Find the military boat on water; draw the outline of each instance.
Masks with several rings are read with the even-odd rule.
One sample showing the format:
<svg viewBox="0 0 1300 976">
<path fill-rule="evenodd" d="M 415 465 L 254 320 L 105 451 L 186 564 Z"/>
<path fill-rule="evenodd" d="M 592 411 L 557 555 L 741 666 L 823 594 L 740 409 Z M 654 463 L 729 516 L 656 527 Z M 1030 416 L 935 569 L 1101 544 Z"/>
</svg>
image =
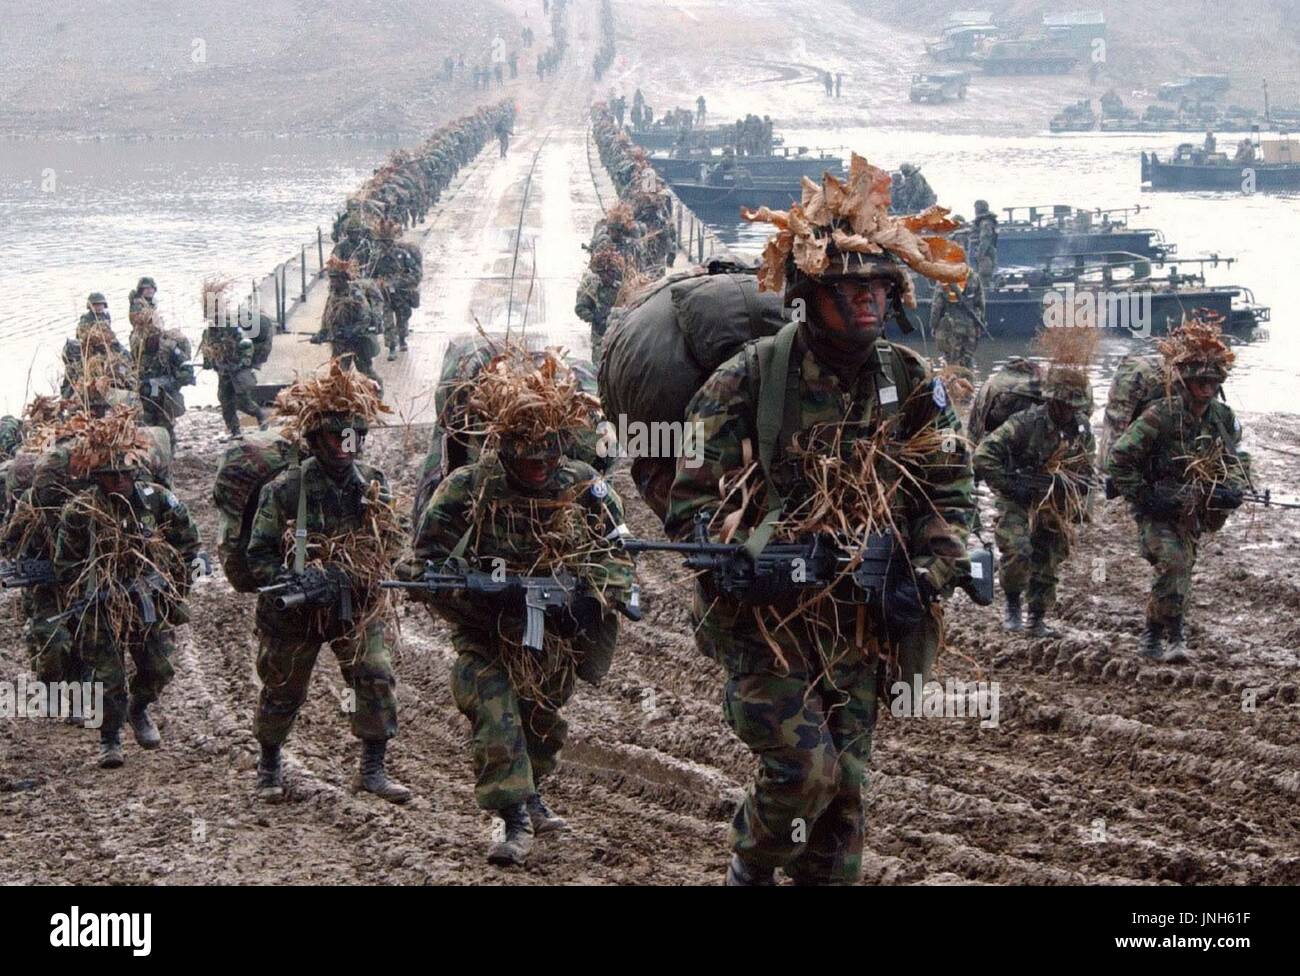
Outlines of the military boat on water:
<svg viewBox="0 0 1300 976">
<path fill-rule="evenodd" d="M 1251 289 L 1238 285 L 1206 285 L 1204 265 L 1232 264 L 1233 259 L 1217 257 L 1170 260 L 1164 275 L 1156 275 L 1154 268 L 1166 266 L 1134 254 L 1113 253 L 1065 256 L 1051 259 L 1040 267 L 998 273 L 986 297 L 987 330 L 994 338 L 1030 338 L 1045 327 L 1096 327 L 1114 330 L 1115 335 L 1139 338 L 1166 334 L 1193 310 L 1206 309 L 1223 316 L 1225 329 L 1244 333 L 1270 320 L 1270 308 L 1257 303 Z M 927 280 L 916 277 L 920 313 L 924 319 L 933 288 Z M 1196 269 L 1189 272 L 1181 270 L 1189 265 Z"/>
<path fill-rule="evenodd" d="M 768 155 L 750 155 L 734 157 L 734 164 L 748 171 L 755 180 L 769 179 L 791 181 L 798 184 L 804 175 L 818 183 L 827 170 L 837 177 L 844 177 L 843 159 L 828 153 L 812 154 L 804 147 L 796 147 L 784 152 Z M 726 160 L 726 155 L 706 152 L 675 156 L 650 155 L 649 161 L 658 174 L 666 181 L 682 180 L 707 182 L 708 174 L 713 168 Z"/>
<path fill-rule="evenodd" d="M 1300 186 L 1300 139 L 1285 135 L 1261 141 L 1256 130 L 1251 137 L 1242 139 L 1231 154 L 1218 151 L 1214 145 L 1181 143 L 1168 160 L 1161 160 L 1155 152 L 1141 154 L 1141 181 L 1152 189 L 1203 190 L 1242 192 L 1299 190 Z"/>
<path fill-rule="evenodd" d="M 717 182 L 693 180 L 669 180 L 669 186 L 683 204 L 706 222 L 735 223 L 740 208 L 756 209 L 762 206 L 784 210 L 800 200 L 802 195 L 800 179 L 758 180 L 741 171 L 723 177 Z"/>
<path fill-rule="evenodd" d="M 720 149 L 735 144 L 735 129 L 734 125 L 700 126 L 684 129 L 671 125 L 654 125 L 648 128 L 632 128 L 629 133 L 634 143 L 650 152 L 671 150 L 678 147 L 703 150 Z"/>
<path fill-rule="evenodd" d="M 999 222 L 997 255 L 999 267 L 1033 266 L 1060 255 L 1075 255 L 1114 251 L 1132 253 L 1147 259 L 1165 260 L 1176 252 L 1176 245 L 1166 242 L 1158 229 L 1129 227 L 1129 215 L 1139 213 L 1143 208 L 1086 209 L 1055 204 L 1003 208 L 1007 219 Z M 969 229 L 954 232 L 953 238 L 969 248 Z"/>
</svg>

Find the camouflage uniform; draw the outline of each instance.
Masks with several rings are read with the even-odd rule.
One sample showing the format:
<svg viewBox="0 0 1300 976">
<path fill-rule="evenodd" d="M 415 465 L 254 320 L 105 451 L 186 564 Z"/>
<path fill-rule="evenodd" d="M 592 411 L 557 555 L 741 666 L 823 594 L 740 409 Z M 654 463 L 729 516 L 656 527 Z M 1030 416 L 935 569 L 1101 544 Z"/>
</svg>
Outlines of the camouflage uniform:
<svg viewBox="0 0 1300 976">
<path fill-rule="evenodd" d="M 948 364 L 975 370 L 975 354 L 986 317 L 986 304 L 983 284 L 979 276 L 972 271 L 963 290 L 958 292 L 955 285 L 936 285 L 931 301 L 930 318 L 930 329 L 937 342 L 941 354 Z"/>
<path fill-rule="evenodd" d="M 918 213 L 937 203 L 937 197 L 927 180 L 915 167 L 905 164 L 902 171 L 902 178 L 899 185 L 893 192 L 891 197 L 892 209 L 899 213 Z"/>
<path fill-rule="evenodd" d="M 177 330 L 159 329 L 143 321 L 133 329 L 130 338 L 130 350 L 135 364 L 144 424 L 165 428 L 175 443 L 175 419 L 185 412 L 182 387 L 196 383 L 194 368 L 189 364 L 192 354 L 190 341 Z"/>
<path fill-rule="evenodd" d="M 392 239 L 378 239 L 364 270 L 364 277 L 377 279 L 381 283 L 387 307 L 384 317 L 383 332 L 391 358 L 399 346 L 403 350 L 407 349 L 408 327 L 414 305 L 418 300 L 418 291 L 421 274 L 417 258 L 420 250 L 412 245 L 398 245 Z"/>
<path fill-rule="evenodd" d="M 987 203 L 977 201 L 970 246 L 975 259 L 974 266 L 981 279 L 985 292 L 992 288 L 998 261 L 997 257 L 998 223 L 996 216 L 989 212 Z"/>
<path fill-rule="evenodd" d="M 256 386 L 256 376 L 253 370 L 254 342 L 244 337 L 240 329 L 234 326 L 209 326 L 204 332 L 200 347 L 203 358 L 203 369 L 216 369 L 218 376 L 218 397 L 223 420 L 230 434 L 235 435 L 240 432 L 239 412 L 254 416 L 261 425 L 266 422 L 266 413 L 253 397 Z"/>
<path fill-rule="evenodd" d="M 1226 486 L 1245 490 L 1250 485 L 1250 458 L 1239 447 L 1241 428 L 1231 408 L 1220 400 L 1211 400 L 1203 417 L 1197 418 L 1180 395 L 1159 400 L 1147 407 L 1110 448 L 1109 472 L 1119 493 L 1134 504 L 1142 555 L 1155 569 L 1147 611 L 1148 622 L 1163 627 L 1182 620 L 1191 591 L 1191 581 L 1200 534 L 1219 530 L 1226 519 L 1227 511 L 1210 509 L 1204 502 L 1189 501 L 1179 512 L 1149 514 L 1145 507 L 1146 495 L 1158 484 L 1183 485 L 1189 457 L 1204 457 L 1217 446 L 1238 463 L 1229 462 Z"/>
<path fill-rule="evenodd" d="M 1054 605 L 1059 566 L 1069 554 L 1069 538 L 1047 519 L 1031 519 L 1030 507 L 1047 492 L 1029 492 L 1014 474 L 1019 473 L 1045 474 L 1047 462 L 1056 456 L 1074 459 L 1067 468 L 1090 483 L 1095 445 L 1087 415 L 1078 410 L 1063 428 L 1055 423 L 1046 404 L 1038 404 L 1013 415 L 981 441 L 973 456 L 975 474 L 996 492 L 997 523 L 995 536 L 1000 558 L 1000 578 L 1003 591 L 1018 603 L 1020 593 L 1027 591 L 1031 619 L 1039 618 Z"/>
<path fill-rule="evenodd" d="M 338 276 L 331 276 L 330 291 L 322 317 L 322 336 L 331 342 L 332 355 L 354 365 L 361 372 L 375 381 L 382 388 L 382 380 L 375 371 L 373 361 L 377 346 L 369 333 L 383 328 L 382 310 L 373 306 L 361 282 Z"/>
<path fill-rule="evenodd" d="M 256 619 L 260 642 L 256 666 L 262 685 L 254 720 L 254 735 L 263 745 L 278 746 L 284 742 L 307 694 L 310 679 L 321 645 L 328 642 L 338 661 L 343 680 L 355 693 L 355 709 L 350 717 L 353 735 L 365 741 L 383 741 L 397 736 L 396 678 L 382 620 L 375 619 L 360 633 L 338 617 L 337 610 L 314 608 L 276 610 L 269 597 L 261 596 L 258 603 Z M 307 504 L 307 531 L 310 535 L 335 535 L 363 527 L 362 493 L 373 480 L 386 490 L 386 480 L 380 469 L 355 461 L 353 474 L 343 485 L 336 482 L 313 456 L 301 464 L 301 473 L 290 466 L 262 488 L 247 547 L 247 564 L 259 587 L 272 584 L 286 571 L 284 539 L 287 524 L 296 519 L 300 484 L 305 488 Z M 356 617 L 365 613 L 354 588 L 353 612 Z"/>
<path fill-rule="evenodd" d="M 797 882 L 851 882 L 860 878 L 865 818 L 862 791 L 866 784 L 880 680 L 893 681 L 879 657 L 854 647 L 849 637 L 810 639 L 787 627 L 773 635 L 790 666 L 784 670 L 749 609 L 700 583 L 692 615 L 698 648 L 727 671 L 724 713 L 733 730 L 759 757 L 761 771 L 733 820 L 732 845 L 745 862 L 766 869 L 781 867 Z M 930 426 L 959 432 L 959 421 L 923 359 L 904 347 L 881 340 L 850 391 L 808 351 L 801 333 L 790 357 L 798 370 L 797 431 L 862 417 L 862 427 L 845 427 L 846 441 L 869 435 L 900 402 L 901 438 Z M 744 351 L 719 367 L 691 401 L 687 421 L 702 431 L 703 464 L 692 468 L 679 458 L 664 530 L 673 538 L 688 535 L 699 512 L 719 509 L 719 480 L 746 467 L 745 440 L 754 445 L 758 398 Z M 927 574 L 936 592 L 943 592 L 960 572 L 956 561 L 931 554 L 938 538 L 963 540 L 973 507 L 969 458 L 959 437 L 953 453 L 934 452 L 913 473 L 928 490 L 928 500 L 901 485 L 896 519 L 918 574 Z M 938 617 L 929 614 L 919 626 L 899 639 L 897 649 L 902 681 L 928 672 L 938 647 Z M 783 430 L 772 470 L 788 508 L 803 501 L 807 491 L 800 472 L 781 458 L 791 432 Z"/>
<path fill-rule="evenodd" d="M 591 324 L 591 362 L 599 366 L 603 345 L 603 339 L 607 329 L 609 316 L 616 303 L 623 281 L 623 272 L 621 267 L 610 266 L 608 270 L 601 272 L 588 268 L 580 283 L 575 312 L 580 319 Z"/>
<path fill-rule="evenodd" d="M 183 504 L 166 487 L 143 478 L 135 482 L 133 494 L 124 502 L 122 496 L 106 496 L 98 487 L 84 491 L 65 506 L 59 520 L 53 565 L 59 584 L 66 589 L 76 582 L 93 553 L 92 526 L 89 517 L 74 504 L 79 500 L 93 501 L 102 508 L 110 506 L 122 519 L 122 529 L 137 539 L 142 550 L 144 538 L 161 537 L 178 555 L 174 567 L 158 567 L 167 572 L 179 600 L 160 593 L 153 594 L 159 621 L 148 626 L 138 622 L 128 632 L 114 635 L 94 605 L 69 623 L 82 658 L 87 680 L 104 683 L 105 715 L 100 737 L 119 732 L 126 719 L 128 685 L 125 660 L 129 654 L 136 668 L 128 683 L 132 706 L 146 706 L 157 699 L 174 674 L 171 661 L 174 651 L 173 626 L 189 620 L 184 598 L 188 591 L 191 561 L 197 556 L 200 544 L 199 531 Z"/>
<path fill-rule="evenodd" d="M 0 418 L 0 460 L 7 460 L 14 456 L 22 442 L 22 433 L 23 425 L 21 419 L 7 415 Z"/>
<path fill-rule="evenodd" d="M 596 685 L 610 667 L 619 629 L 617 614 L 607 605 L 595 635 L 584 632 L 572 640 L 573 655 L 564 655 L 562 665 L 544 679 L 538 699 L 522 698 L 512 685 L 502 662 L 503 633 L 517 641 L 523 621 L 500 620 L 479 602 L 460 593 L 429 595 L 413 591 L 413 597 L 428 602 L 451 623 L 453 645 L 458 655 L 452 669 L 451 688 L 457 707 L 471 721 L 477 804 L 485 810 L 498 810 L 529 801 L 538 791 L 538 783 L 553 770 L 567 736 L 567 724 L 559 712 L 573 692 L 575 676 Z M 530 533 L 514 527 L 506 512 L 526 512 L 537 499 L 575 498 L 600 537 L 623 524 L 622 504 L 613 488 L 588 464 L 564 459 L 544 491 L 526 492 L 513 486 L 496 455 L 489 453 L 443 480 L 420 519 L 414 546 L 415 558 L 440 566 L 451 556 L 466 533 L 475 528 L 464 554 L 471 567 L 491 570 L 493 558 L 503 558 L 508 572 L 529 572 L 541 550 Z M 591 571 L 611 587 L 607 594 L 616 602 L 625 602 L 631 585 L 631 563 L 624 557 L 611 556 Z M 498 513 L 495 519 L 477 514 L 475 498 L 492 499 Z"/>
</svg>

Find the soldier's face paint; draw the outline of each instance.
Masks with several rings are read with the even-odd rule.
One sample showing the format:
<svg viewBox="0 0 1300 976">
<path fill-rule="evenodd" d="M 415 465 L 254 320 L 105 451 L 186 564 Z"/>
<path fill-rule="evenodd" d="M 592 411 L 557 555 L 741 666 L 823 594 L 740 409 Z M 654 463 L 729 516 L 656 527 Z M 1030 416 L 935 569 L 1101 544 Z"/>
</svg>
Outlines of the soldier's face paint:
<svg viewBox="0 0 1300 976">
<path fill-rule="evenodd" d="M 1191 379 L 1186 384 L 1190 397 L 1192 409 L 1199 414 L 1205 410 L 1218 393 L 1219 381 L 1211 379 Z"/>
<path fill-rule="evenodd" d="M 98 317 L 104 317 L 107 311 L 107 305 L 103 303 L 97 303 L 91 306 L 92 312 Z"/>
<path fill-rule="evenodd" d="M 829 286 L 818 289 L 815 298 L 818 330 L 830 346 L 855 355 L 879 337 L 883 330 L 888 300 L 888 284 L 881 279 L 839 279 Z"/>
<path fill-rule="evenodd" d="M 105 472 L 94 475 L 94 480 L 100 491 L 106 495 L 116 495 L 128 496 L 134 483 L 134 477 L 129 472 Z"/>
<path fill-rule="evenodd" d="M 1053 422 L 1059 427 L 1066 425 L 1073 417 L 1074 411 L 1070 404 L 1063 401 L 1053 399 L 1047 401 L 1048 411 Z"/>
<path fill-rule="evenodd" d="M 320 431 L 314 437 L 319 460 L 328 467 L 337 470 L 344 468 L 351 464 L 355 455 L 359 453 L 360 438 L 356 436 L 346 439 L 342 433 L 335 431 Z M 350 446 L 355 450 L 349 450 Z"/>
<path fill-rule="evenodd" d="M 149 287 L 145 287 L 140 294 L 146 299 L 152 299 L 156 293 L 156 289 Z"/>
</svg>

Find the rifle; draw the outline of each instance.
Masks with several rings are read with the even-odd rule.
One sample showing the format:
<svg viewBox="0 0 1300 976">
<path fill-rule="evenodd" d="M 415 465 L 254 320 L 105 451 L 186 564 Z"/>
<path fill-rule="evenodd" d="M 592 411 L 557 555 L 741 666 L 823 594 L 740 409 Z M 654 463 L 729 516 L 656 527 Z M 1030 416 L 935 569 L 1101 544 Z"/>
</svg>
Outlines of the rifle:
<svg viewBox="0 0 1300 976">
<path fill-rule="evenodd" d="M 290 579 L 258 588 L 258 593 L 270 597 L 275 610 L 285 610 L 301 607 L 312 607 L 327 606 L 337 601 L 339 605 L 339 619 L 346 624 L 353 620 L 350 585 L 342 585 L 320 569 L 314 568 L 294 573 Z"/>
<path fill-rule="evenodd" d="M 770 544 L 753 558 L 742 544 L 710 543 L 707 532 L 708 512 L 697 518 L 694 529 L 696 542 L 684 543 L 624 539 L 621 544 L 627 552 L 675 552 L 684 555 L 687 567 L 710 573 L 717 587 L 724 593 L 740 602 L 762 604 L 764 594 L 792 585 L 798 589 L 825 589 L 846 575 L 861 593 L 863 603 L 878 602 L 882 596 L 897 546 L 895 537 L 888 533 L 870 535 L 865 546 L 857 553 L 849 552 L 828 537 L 818 536 L 804 542 Z"/>
<path fill-rule="evenodd" d="M 1066 479 L 1062 478 L 1057 475 L 1039 472 L 1020 470 L 1013 470 L 1008 472 L 1008 476 L 1013 483 L 1024 484 L 1034 491 L 1044 493 L 1054 489 L 1060 483 L 1064 483 Z M 1092 478 L 1079 477 L 1069 481 L 1087 493 L 1099 487 Z"/>
<path fill-rule="evenodd" d="M 152 625 L 158 621 L 156 606 L 151 594 L 153 592 L 165 592 L 168 584 L 157 570 L 150 570 L 143 576 L 132 581 L 127 590 L 140 601 L 143 624 Z M 90 595 L 79 599 L 70 604 L 66 610 L 47 619 L 47 623 L 61 623 L 74 617 L 80 617 L 92 606 L 107 599 L 112 591 L 106 586 L 101 586 Z"/>
<path fill-rule="evenodd" d="M 975 312 L 975 310 L 968 305 L 963 295 L 961 290 L 956 290 L 955 294 L 957 302 L 978 325 L 984 335 L 991 339 L 995 338 L 988 329 L 984 319 Z"/>
<path fill-rule="evenodd" d="M 1186 499 L 1198 493 L 1208 502 L 1225 502 L 1233 499 L 1239 493 L 1244 503 L 1289 509 L 1300 509 L 1300 502 L 1272 500 L 1270 488 L 1260 491 L 1253 489 L 1234 489 L 1222 484 L 1215 484 L 1211 486 L 1181 483 L 1160 482 L 1155 485 L 1155 490 L 1179 499 Z M 1210 508 L 1217 508 L 1211 503 Z"/>
<path fill-rule="evenodd" d="M 39 585 L 48 585 L 56 582 L 51 561 L 36 559 L 18 559 L 10 561 L 0 560 L 0 588 L 24 588 Z"/>
<path fill-rule="evenodd" d="M 522 644 L 531 650 L 542 651 L 545 626 L 545 612 L 550 609 L 571 607 L 578 590 L 578 583 L 570 573 L 563 571 L 555 575 L 539 577 L 506 574 L 502 575 L 471 570 L 460 572 L 437 572 L 430 566 L 418 581 L 385 580 L 380 583 L 381 588 L 416 590 L 433 594 L 440 593 L 463 592 L 473 596 L 500 596 L 523 590 L 526 617 Z"/>
</svg>

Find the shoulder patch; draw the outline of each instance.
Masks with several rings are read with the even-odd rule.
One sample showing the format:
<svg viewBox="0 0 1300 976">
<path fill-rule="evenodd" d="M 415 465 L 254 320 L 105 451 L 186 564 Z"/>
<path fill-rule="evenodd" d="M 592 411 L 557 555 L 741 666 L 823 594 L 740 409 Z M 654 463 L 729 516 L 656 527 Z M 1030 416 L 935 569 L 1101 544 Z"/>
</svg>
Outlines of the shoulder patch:
<svg viewBox="0 0 1300 976">
<path fill-rule="evenodd" d="M 937 408 L 942 411 L 948 406 L 948 397 L 945 386 L 941 378 L 936 376 L 933 380 L 932 385 L 932 394 L 933 400 Z"/>
<path fill-rule="evenodd" d="M 590 491 L 593 497 L 599 500 L 605 499 L 609 494 L 609 487 L 606 481 L 602 478 L 597 478 L 590 484 Z"/>
</svg>

